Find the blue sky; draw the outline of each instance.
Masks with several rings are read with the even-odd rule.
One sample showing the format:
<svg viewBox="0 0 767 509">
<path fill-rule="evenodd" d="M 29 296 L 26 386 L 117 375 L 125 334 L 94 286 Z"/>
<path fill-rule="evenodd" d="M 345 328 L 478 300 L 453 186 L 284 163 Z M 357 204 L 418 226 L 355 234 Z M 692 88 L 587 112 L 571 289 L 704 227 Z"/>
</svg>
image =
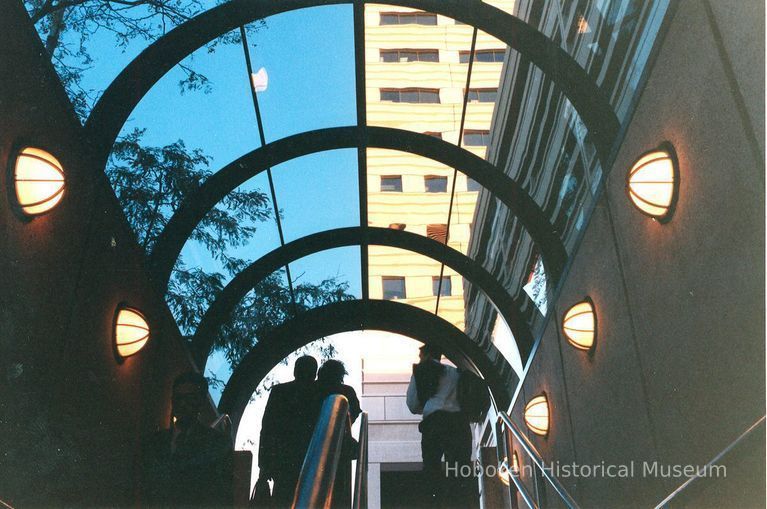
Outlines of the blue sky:
<svg viewBox="0 0 767 509">
<path fill-rule="evenodd" d="M 254 72 L 263 66 L 269 74 L 269 87 L 258 95 L 267 142 L 312 129 L 356 124 L 352 9 L 350 4 L 299 10 L 268 18 L 265 27 L 248 36 Z M 178 84 L 185 76 L 177 66 L 155 85 L 132 113 L 122 132 L 127 133 L 138 127 L 147 129 L 143 143 L 163 146 L 181 139 L 189 149 L 200 148 L 213 159 L 209 170 L 214 171 L 260 146 L 242 47 L 237 45 L 221 45 L 211 54 L 203 47 L 184 62 L 209 78 L 212 86 L 209 93 L 198 91 L 181 93 Z M 272 168 L 286 242 L 325 229 L 359 224 L 359 204 L 356 149 L 342 149 L 298 158 Z M 316 254 L 290 265 L 293 275 L 300 282 L 318 282 L 330 276 L 349 282 L 351 294 L 360 295 L 360 265 L 359 248 L 349 247 Z M 124 50 L 116 49 L 111 34 L 99 32 L 91 38 L 92 67 L 84 73 L 83 88 L 102 91 L 147 44 L 137 40 Z M 230 253 L 252 261 L 280 245 L 274 220 L 258 224 L 258 231 L 249 244 Z M 189 243 L 182 252 L 186 265 L 216 270 L 218 265 L 204 249 Z M 221 379 L 228 379 L 228 366 L 222 355 L 213 355 L 208 365 Z M 243 185 L 269 192 L 266 175 L 262 174 Z"/>
</svg>

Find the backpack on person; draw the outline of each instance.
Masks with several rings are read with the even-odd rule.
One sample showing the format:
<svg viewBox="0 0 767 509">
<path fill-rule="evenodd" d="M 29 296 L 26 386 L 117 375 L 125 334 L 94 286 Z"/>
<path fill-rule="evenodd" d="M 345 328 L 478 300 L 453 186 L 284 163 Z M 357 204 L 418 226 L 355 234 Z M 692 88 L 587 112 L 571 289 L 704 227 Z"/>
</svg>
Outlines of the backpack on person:
<svg viewBox="0 0 767 509">
<path fill-rule="evenodd" d="M 484 380 L 468 370 L 460 369 L 457 390 L 457 399 L 462 411 L 466 416 L 470 422 L 481 422 L 484 415 L 490 404 L 490 395 L 487 385 Z"/>
</svg>

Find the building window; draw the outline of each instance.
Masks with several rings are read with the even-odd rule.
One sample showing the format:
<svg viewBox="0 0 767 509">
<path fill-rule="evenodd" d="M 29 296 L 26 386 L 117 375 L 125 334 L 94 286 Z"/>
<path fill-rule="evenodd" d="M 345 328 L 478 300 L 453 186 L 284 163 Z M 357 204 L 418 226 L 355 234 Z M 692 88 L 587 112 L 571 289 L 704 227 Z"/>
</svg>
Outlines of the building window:
<svg viewBox="0 0 767 509">
<path fill-rule="evenodd" d="M 474 54 L 474 62 L 488 63 L 497 62 L 503 62 L 505 54 L 505 49 L 490 49 L 488 50 L 476 50 Z M 471 52 L 469 51 L 459 51 L 459 59 L 460 63 L 468 63 Z"/>
<path fill-rule="evenodd" d="M 434 137 L 441 140 L 443 139 L 442 134 L 441 132 L 431 132 L 427 131 L 427 132 L 422 133 L 428 136 Z"/>
<path fill-rule="evenodd" d="M 488 147 L 490 139 L 490 135 L 489 131 L 485 130 L 467 130 L 464 132 L 463 141 L 465 146 L 481 146 Z"/>
<path fill-rule="evenodd" d="M 405 230 L 406 226 L 406 224 L 402 223 L 392 223 L 388 225 L 390 229 L 401 230 Z"/>
<path fill-rule="evenodd" d="M 447 177 L 441 176 L 424 176 L 425 188 L 426 193 L 438 193 L 447 192 Z"/>
<path fill-rule="evenodd" d="M 442 276 L 442 284 L 440 288 L 440 278 L 433 275 L 432 280 L 432 284 L 433 296 L 438 296 L 438 292 L 440 296 L 448 296 L 452 295 L 451 278 L 450 276 Z"/>
<path fill-rule="evenodd" d="M 447 240 L 447 224 L 432 224 L 427 226 L 427 237 L 434 240 L 444 244 Z"/>
<path fill-rule="evenodd" d="M 383 12 L 380 16 L 380 25 L 398 25 L 407 24 L 430 25 L 437 25 L 437 15 L 432 13 L 422 12 Z"/>
<path fill-rule="evenodd" d="M 405 88 L 401 89 L 380 89 L 380 95 L 381 101 L 387 101 L 409 103 L 440 103 L 439 93 L 439 89 L 415 88 Z"/>
<path fill-rule="evenodd" d="M 468 94 L 468 102 L 493 103 L 496 101 L 498 88 L 470 88 Z"/>
<path fill-rule="evenodd" d="M 439 62 L 439 52 L 435 49 L 395 49 L 384 50 L 380 50 L 380 62 Z"/>
<path fill-rule="evenodd" d="M 469 177 L 467 177 L 467 191 L 472 191 L 477 192 L 481 190 L 482 186 L 475 180 Z"/>
<path fill-rule="evenodd" d="M 396 276 L 382 276 L 383 298 L 386 300 L 394 300 L 406 298 L 406 293 L 405 278 Z"/>
<path fill-rule="evenodd" d="M 391 175 L 389 176 L 381 176 L 380 185 L 381 192 L 402 192 L 402 177 L 399 175 Z"/>
</svg>

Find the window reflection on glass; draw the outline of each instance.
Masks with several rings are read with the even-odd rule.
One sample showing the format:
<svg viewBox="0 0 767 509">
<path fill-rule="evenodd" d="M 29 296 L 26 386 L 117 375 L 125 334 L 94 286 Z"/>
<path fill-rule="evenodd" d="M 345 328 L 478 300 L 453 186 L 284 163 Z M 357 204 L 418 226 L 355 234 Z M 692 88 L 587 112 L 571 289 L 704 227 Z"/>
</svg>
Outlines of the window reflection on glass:
<svg viewBox="0 0 767 509">
<path fill-rule="evenodd" d="M 490 132 L 487 130 L 464 130 L 463 142 L 465 146 L 481 146 L 488 147 L 490 140 Z"/>
<path fill-rule="evenodd" d="M 470 88 L 468 94 L 468 102 L 494 103 L 496 101 L 498 88 Z"/>
<path fill-rule="evenodd" d="M 467 191 L 476 192 L 480 191 L 482 186 L 475 180 L 469 177 L 467 177 Z"/>
<path fill-rule="evenodd" d="M 503 62 L 505 54 L 505 48 L 503 49 L 498 49 L 476 50 L 474 54 L 474 62 L 487 63 L 491 63 L 495 62 L 498 63 Z M 469 63 L 471 52 L 469 51 L 460 51 L 459 56 L 459 63 Z"/>
<path fill-rule="evenodd" d="M 441 296 L 448 296 L 452 295 L 451 276 L 443 276 L 441 287 L 440 284 L 440 278 L 433 275 L 432 280 L 432 292 L 433 296 L 437 296 L 438 294 Z"/>
<path fill-rule="evenodd" d="M 383 299 L 388 300 L 406 299 L 406 293 L 405 278 L 397 276 L 382 276 Z"/>
<path fill-rule="evenodd" d="M 381 176 L 381 182 L 380 187 L 382 192 L 402 192 L 402 178 L 399 174 L 395 176 Z"/>
<path fill-rule="evenodd" d="M 447 192 L 447 177 L 443 176 L 424 176 L 425 189 L 427 193 L 440 193 Z"/>
<path fill-rule="evenodd" d="M 435 104 L 440 103 L 439 89 L 423 88 L 404 88 L 400 89 L 388 88 L 381 88 L 380 93 L 381 101 L 386 101 L 408 103 L 430 103 Z"/>
<path fill-rule="evenodd" d="M 430 25 L 437 25 L 437 15 L 432 13 L 420 12 L 387 12 L 380 15 L 380 25 L 396 25 L 407 24 Z"/>
<path fill-rule="evenodd" d="M 395 49 L 384 50 L 380 50 L 380 62 L 439 62 L 439 51 L 435 49 Z"/>
</svg>

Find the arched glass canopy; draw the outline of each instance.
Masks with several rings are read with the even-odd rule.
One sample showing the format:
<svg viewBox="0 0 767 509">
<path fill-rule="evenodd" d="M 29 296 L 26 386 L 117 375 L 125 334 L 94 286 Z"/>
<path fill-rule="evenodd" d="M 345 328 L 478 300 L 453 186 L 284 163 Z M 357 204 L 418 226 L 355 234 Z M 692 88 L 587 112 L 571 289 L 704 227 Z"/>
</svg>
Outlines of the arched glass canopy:
<svg viewBox="0 0 767 509">
<path fill-rule="evenodd" d="M 322 0 L 233 0 L 204 12 L 161 37 L 124 68 L 98 101 L 85 125 L 95 168 L 103 169 L 131 129 L 131 115 L 153 122 L 146 135 L 154 145 L 167 145 L 182 137 L 193 147 L 213 147 L 213 160 L 204 162 L 210 172 L 170 206 L 147 249 L 150 273 L 159 291 L 167 292 L 182 253 L 187 266 L 205 263 L 227 272 L 198 322 L 186 326 L 197 365 L 204 366 L 216 334 L 239 302 L 263 279 L 278 273 L 295 302 L 296 280 L 309 271 L 302 260 L 330 250 L 355 251 L 357 299 L 299 312 L 261 338 L 235 371 L 221 401 L 222 409 L 241 412 L 242 399 L 267 365 L 253 358 L 284 358 L 288 331 L 308 342 L 321 335 L 308 329 L 328 318 L 325 334 L 373 326 L 435 342 L 425 323 L 453 338 L 448 346 L 492 383 L 499 402 L 534 351 L 538 330 L 589 215 L 616 137 L 637 89 L 646 56 L 666 7 L 665 2 L 629 3 L 623 11 L 611 5 L 581 9 L 576 4 L 533 6 L 512 15 L 485 2 Z M 236 213 L 238 193 L 258 192 L 269 217 L 241 219 L 254 229 L 233 251 L 196 258 L 194 244 L 206 241 L 199 228 L 222 207 Z M 219 83 L 204 102 L 182 97 L 164 104 L 157 92 L 174 84 L 174 67 L 193 54 Z M 434 37 L 399 48 L 382 27 L 399 24 L 435 25 Z M 322 62 L 311 57 L 334 51 L 347 54 L 344 62 L 323 75 Z M 206 54 L 204 45 L 227 34 L 241 41 L 222 52 Z M 334 20 L 339 31 L 306 23 L 309 10 L 316 19 Z M 641 65 L 627 69 L 616 62 L 639 54 Z M 551 17 L 567 21 L 570 32 L 552 29 Z M 268 31 L 247 30 L 265 18 Z M 276 48 L 277 40 L 290 40 L 288 48 Z M 605 34 L 607 26 L 614 28 L 612 43 Z M 448 63 L 446 75 L 435 71 Z M 409 326 L 404 316 L 421 322 Z"/>
</svg>

